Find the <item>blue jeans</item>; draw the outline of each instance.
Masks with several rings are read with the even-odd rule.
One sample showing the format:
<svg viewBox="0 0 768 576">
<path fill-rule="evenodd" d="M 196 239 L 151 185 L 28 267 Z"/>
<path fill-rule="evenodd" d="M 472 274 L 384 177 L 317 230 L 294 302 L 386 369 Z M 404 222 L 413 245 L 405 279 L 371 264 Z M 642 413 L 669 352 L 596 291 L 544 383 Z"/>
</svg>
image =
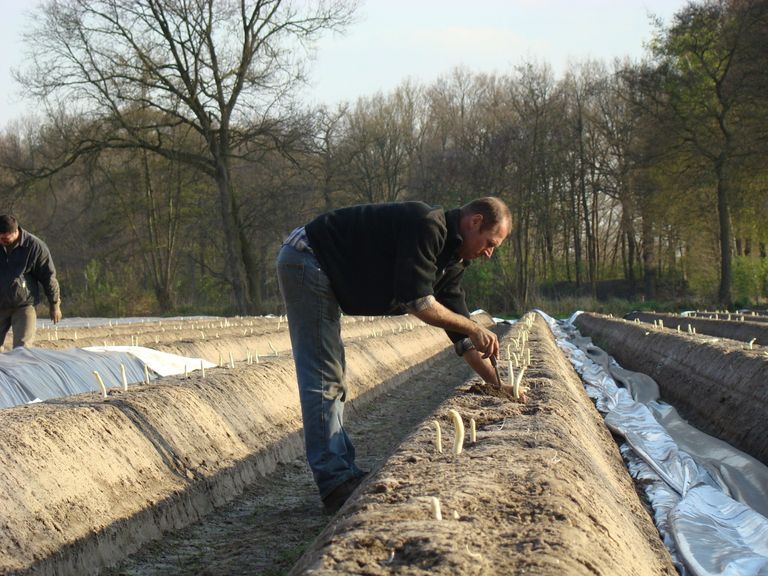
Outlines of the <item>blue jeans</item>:
<svg viewBox="0 0 768 576">
<path fill-rule="evenodd" d="M 286 308 L 290 335 L 297 376 L 304 429 L 306 456 L 322 499 L 345 481 L 363 474 L 355 464 L 355 450 L 343 427 L 343 416 L 346 388 L 344 381 L 345 356 L 340 323 L 341 311 L 326 276 L 312 252 L 295 250 L 292 246 L 282 245 L 277 260 L 278 281 Z"/>
</svg>

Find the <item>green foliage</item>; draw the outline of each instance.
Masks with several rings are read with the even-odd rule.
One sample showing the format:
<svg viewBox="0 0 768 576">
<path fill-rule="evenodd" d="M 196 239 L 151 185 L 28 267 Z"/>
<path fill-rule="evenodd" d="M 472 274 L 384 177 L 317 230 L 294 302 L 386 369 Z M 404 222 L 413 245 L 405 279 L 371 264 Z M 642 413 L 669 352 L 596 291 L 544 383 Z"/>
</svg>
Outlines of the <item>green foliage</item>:
<svg viewBox="0 0 768 576">
<path fill-rule="evenodd" d="M 122 272 L 115 272 L 108 269 L 98 260 L 92 259 L 85 266 L 83 272 L 83 289 L 75 291 L 72 298 L 64 303 L 66 316 L 93 316 L 116 317 L 131 315 L 156 314 L 158 311 L 156 302 L 151 292 L 143 288 L 138 283 L 125 283 L 117 280 L 123 276 Z"/>
<path fill-rule="evenodd" d="M 733 269 L 733 289 L 735 302 L 738 307 L 748 307 L 765 302 L 768 297 L 768 258 L 760 258 L 742 256 L 734 258 Z"/>
<path fill-rule="evenodd" d="M 536 298 L 530 308 L 537 308 L 558 319 L 566 318 L 576 311 L 593 312 L 621 317 L 632 310 L 659 312 L 679 312 L 683 310 L 695 309 L 705 307 L 693 302 L 684 303 L 673 301 L 641 300 L 635 300 L 619 298 L 611 298 L 605 301 L 601 301 L 588 297 L 565 297 L 556 299 Z"/>
</svg>

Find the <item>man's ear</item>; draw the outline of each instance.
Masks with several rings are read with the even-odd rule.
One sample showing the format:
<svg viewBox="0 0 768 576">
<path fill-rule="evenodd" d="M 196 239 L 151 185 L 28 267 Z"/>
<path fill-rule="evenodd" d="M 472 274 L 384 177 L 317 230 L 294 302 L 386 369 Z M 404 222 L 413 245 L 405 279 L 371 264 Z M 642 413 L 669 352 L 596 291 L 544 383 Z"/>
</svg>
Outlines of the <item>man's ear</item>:
<svg viewBox="0 0 768 576">
<path fill-rule="evenodd" d="M 482 229 L 483 221 L 484 220 L 483 215 L 478 213 L 479 214 L 473 214 L 471 218 L 471 221 L 473 225 L 478 231 Z"/>
</svg>

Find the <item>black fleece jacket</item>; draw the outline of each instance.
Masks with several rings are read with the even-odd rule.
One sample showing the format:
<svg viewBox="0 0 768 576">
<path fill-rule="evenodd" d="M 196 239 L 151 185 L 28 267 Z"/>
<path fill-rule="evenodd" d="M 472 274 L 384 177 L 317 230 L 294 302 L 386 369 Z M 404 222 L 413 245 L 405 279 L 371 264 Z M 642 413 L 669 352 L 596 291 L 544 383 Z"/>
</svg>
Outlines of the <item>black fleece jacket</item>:
<svg viewBox="0 0 768 576">
<path fill-rule="evenodd" d="M 48 300 L 51 304 L 60 302 L 60 292 L 54 265 L 47 245 L 37 237 L 19 227 L 19 241 L 11 248 L 0 247 L 0 309 L 10 309 L 30 305 L 36 305 L 40 299 L 38 283 L 42 284 Z"/>
<path fill-rule="evenodd" d="M 461 261 L 456 255 L 462 241 L 459 231 L 459 209 L 446 211 L 439 207 L 432 207 L 422 202 L 358 205 L 331 211 L 317 217 L 305 227 L 310 245 L 329 280 L 342 311 L 351 315 L 394 315 L 406 313 L 405 304 L 430 295 L 453 312 L 469 317 L 461 280 L 468 262 Z M 453 342 L 460 340 L 466 335 L 447 332 Z"/>
</svg>

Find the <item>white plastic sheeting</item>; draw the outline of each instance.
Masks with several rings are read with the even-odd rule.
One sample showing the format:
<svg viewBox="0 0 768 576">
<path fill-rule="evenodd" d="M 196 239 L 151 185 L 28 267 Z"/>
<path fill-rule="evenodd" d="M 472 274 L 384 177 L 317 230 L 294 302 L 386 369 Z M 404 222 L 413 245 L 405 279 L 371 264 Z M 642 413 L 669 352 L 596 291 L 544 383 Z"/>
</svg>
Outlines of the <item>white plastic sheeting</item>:
<svg viewBox="0 0 768 576">
<path fill-rule="evenodd" d="M 79 349 L 53 350 L 38 348 L 18 348 L 0 354 L 0 407 L 5 408 L 34 401 L 46 400 L 100 389 L 93 372 L 98 371 L 107 387 L 122 386 L 121 363 L 125 368 L 127 382 L 138 382 L 144 379 L 144 364 L 136 357 L 123 352 L 101 353 Z"/>
<path fill-rule="evenodd" d="M 145 376 L 144 365 L 148 367 L 150 379 L 193 371 L 204 366 L 208 368 L 215 364 L 198 358 L 189 358 L 141 347 L 115 346 L 59 350 L 36 348 L 18 348 L 0 354 L 0 408 L 6 408 L 31 402 L 49 400 L 65 396 L 101 390 L 92 372 L 98 371 L 107 388 L 122 387 L 121 363 L 125 369 L 127 384 L 143 383 Z"/>
<path fill-rule="evenodd" d="M 84 350 L 98 352 L 124 352 L 136 357 L 149 367 L 149 369 L 161 376 L 167 376 L 183 374 L 197 370 L 202 367 L 209 368 L 217 366 L 212 362 L 198 358 L 182 356 L 155 350 L 150 348 L 135 346 L 99 346 L 83 348 Z"/>
<path fill-rule="evenodd" d="M 552 318 L 539 311 L 551 326 L 559 345 L 566 353 L 584 381 L 588 395 L 594 400 L 610 429 L 625 438 L 628 446 L 621 449 L 633 477 L 642 480 L 654 510 L 655 521 L 681 573 L 699 576 L 748 576 L 768 575 L 768 518 L 731 496 L 765 506 L 768 471 L 762 464 L 732 448 L 727 452 L 721 442 L 713 453 L 698 454 L 696 459 L 683 450 L 653 415 L 658 413 L 660 421 L 670 417 L 671 407 L 654 399 L 648 399 L 648 405 L 634 399 L 629 390 L 618 386 L 607 370 L 589 356 L 600 354 L 595 346 L 586 347 L 580 338 L 581 348 L 570 342 L 564 330 L 575 333 L 572 322 L 575 315 L 561 326 Z M 689 426 L 683 435 L 691 446 L 715 439 L 704 435 L 696 441 Z M 713 456 L 723 457 L 727 460 L 718 466 Z"/>
</svg>

